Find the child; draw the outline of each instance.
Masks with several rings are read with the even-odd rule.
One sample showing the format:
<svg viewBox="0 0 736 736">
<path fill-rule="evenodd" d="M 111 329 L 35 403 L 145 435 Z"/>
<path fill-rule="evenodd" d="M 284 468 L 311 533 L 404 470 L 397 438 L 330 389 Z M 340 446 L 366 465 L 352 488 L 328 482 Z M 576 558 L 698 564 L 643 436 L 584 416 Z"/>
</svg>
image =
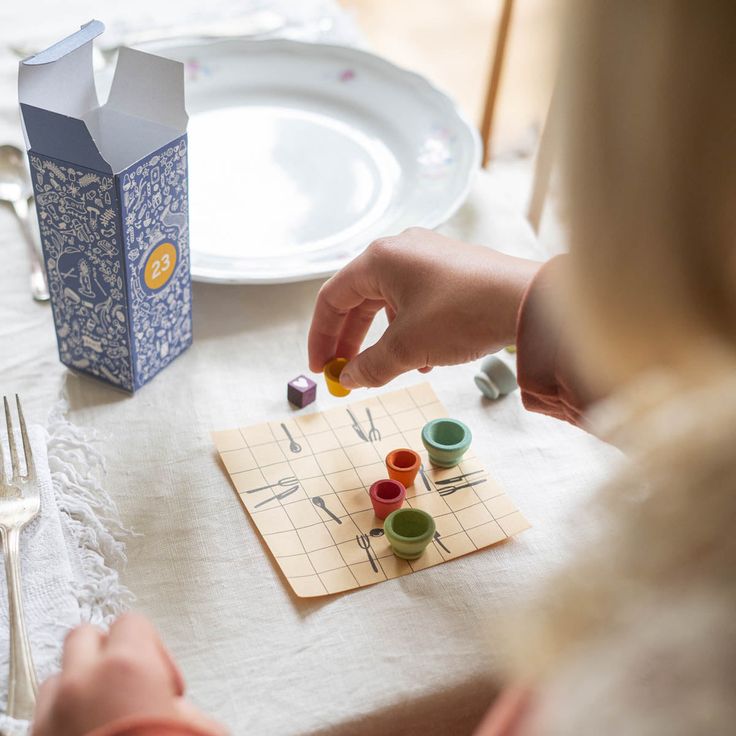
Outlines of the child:
<svg viewBox="0 0 736 736">
<path fill-rule="evenodd" d="M 341 377 L 347 388 L 382 385 L 404 371 L 471 360 L 516 340 L 523 400 L 527 406 L 580 424 L 583 413 L 591 427 L 626 450 L 631 462 L 599 495 L 593 539 L 583 539 L 576 560 L 541 591 L 527 616 L 515 616 L 518 635 L 509 653 L 507 676 L 510 685 L 479 729 L 479 736 L 629 735 L 731 733 L 736 719 L 736 575 L 736 453 L 736 147 L 735 143 L 736 3 L 713 1 L 591 3 L 583 0 L 574 4 L 561 92 L 566 114 L 563 159 L 570 225 L 571 255 L 542 266 L 416 229 L 376 243 L 322 287 L 309 337 L 310 367 L 317 371 L 333 354 L 351 358 Z M 84 628 L 67 642 L 63 674 L 43 686 L 35 735 L 216 734 L 218 730 L 183 703 L 181 677 L 146 622 L 129 616 L 105 635 Z M 391 324 L 376 345 L 360 352 L 367 329 L 379 309 L 385 309 Z M 141 637 L 140 659 L 122 656 L 118 636 Z"/>
</svg>

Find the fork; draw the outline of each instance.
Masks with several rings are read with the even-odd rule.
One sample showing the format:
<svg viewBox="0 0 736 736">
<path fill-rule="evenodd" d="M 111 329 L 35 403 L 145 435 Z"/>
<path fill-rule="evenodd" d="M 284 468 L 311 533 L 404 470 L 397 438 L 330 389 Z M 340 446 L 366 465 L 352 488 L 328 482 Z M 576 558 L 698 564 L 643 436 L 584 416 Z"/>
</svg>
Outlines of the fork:
<svg viewBox="0 0 736 736">
<path fill-rule="evenodd" d="M 360 548 L 366 551 L 369 561 L 374 572 L 378 574 L 378 569 L 371 553 L 371 544 L 370 539 L 367 535 L 363 534 L 361 535 L 356 535 L 356 541 Z"/>
<path fill-rule="evenodd" d="M 10 717 L 31 720 L 34 711 L 38 686 L 23 614 L 19 554 L 20 530 L 39 513 L 40 501 L 34 461 L 19 397 L 16 393 L 15 397 L 26 471 L 22 476 L 12 417 L 7 397 L 3 397 L 4 408 L 11 465 L 11 475 L 6 477 L 2 452 L 0 452 L 0 534 L 4 554 L 8 593 L 10 641 L 10 658 L 7 713 Z"/>
<path fill-rule="evenodd" d="M 370 430 L 368 436 L 370 442 L 375 442 L 381 440 L 381 434 L 379 430 L 375 427 L 370 408 L 366 408 L 366 412 L 370 423 Z"/>
<path fill-rule="evenodd" d="M 274 489 L 278 487 L 282 487 L 286 488 L 299 483 L 298 479 L 294 476 L 290 476 L 281 479 L 274 483 L 264 486 L 252 489 L 246 491 L 246 493 L 253 493 L 264 490 L 270 489 Z"/>
</svg>

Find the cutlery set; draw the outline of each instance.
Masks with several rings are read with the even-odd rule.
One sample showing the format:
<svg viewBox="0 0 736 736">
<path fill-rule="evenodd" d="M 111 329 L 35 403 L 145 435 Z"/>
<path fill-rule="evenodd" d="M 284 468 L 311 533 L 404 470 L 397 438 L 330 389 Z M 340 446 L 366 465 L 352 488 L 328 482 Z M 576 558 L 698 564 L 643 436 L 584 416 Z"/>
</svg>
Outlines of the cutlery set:
<svg viewBox="0 0 736 736">
<path fill-rule="evenodd" d="M 347 413 L 351 420 L 353 428 L 356 434 L 362 441 L 374 443 L 380 441 L 382 437 L 380 431 L 375 425 L 370 408 L 366 408 L 366 413 L 370 426 L 367 436 L 358 420 L 350 409 L 346 409 Z"/>
</svg>

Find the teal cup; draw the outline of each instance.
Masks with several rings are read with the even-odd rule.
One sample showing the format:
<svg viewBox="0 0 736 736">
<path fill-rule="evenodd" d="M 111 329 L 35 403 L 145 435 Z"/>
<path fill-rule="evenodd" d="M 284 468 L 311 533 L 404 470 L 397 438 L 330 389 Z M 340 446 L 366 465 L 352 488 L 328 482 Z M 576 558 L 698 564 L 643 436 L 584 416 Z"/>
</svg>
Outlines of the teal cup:
<svg viewBox="0 0 736 736">
<path fill-rule="evenodd" d="M 384 521 L 384 533 L 395 555 L 400 558 L 408 560 L 413 560 L 420 557 L 434 536 L 436 529 L 435 521 L 431 515 L 424 511 L 412 508 L 403 508 L 392 512 Z"/>
<path fill-rule="evenodd" d="M 429 421 L 422 429 L 422 441 L 428 453 L 430 461 L 435 465 L 441 467 L 451 467 L 457 465 L 470 446 L 472 439 L 471 431 L 465 424 L 457 420 L 448 418 L 440 418 Z"/>
</svg>

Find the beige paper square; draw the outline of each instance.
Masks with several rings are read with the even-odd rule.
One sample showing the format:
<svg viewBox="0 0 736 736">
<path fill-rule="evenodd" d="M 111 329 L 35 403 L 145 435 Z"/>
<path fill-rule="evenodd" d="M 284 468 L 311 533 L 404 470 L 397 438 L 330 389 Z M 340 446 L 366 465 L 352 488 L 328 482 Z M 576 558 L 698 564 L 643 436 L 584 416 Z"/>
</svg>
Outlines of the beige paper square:
<svg viewBox="0 0 736 736">
<path fill-rule="evenodd" d="M 240 432 L 246 442 L 250 447 L 274 441 L 275 437 L 268 423 L 263 423 L 253 426 L 240 428 Z"/>
<path fill-rule="evenodd" d="M 292 523 L 286 513 L 282 508 L 260 510 L 256 512 L 251 511 L 251 515 L 258 528 L 264 536 L 273 533 L 281 532 L 293 529 Z"/>
<path fill-rule="evenodd" d="M 418 409 L 414 408 L 393 415 L 393 420 L 399 430 L 403 433 L 413 429 L 421 429 L 424 425 L 426 423 L 422 414 Z"/>
<path fill-rule="evenodd" d="M 393 415 L 405 411 L 415 408 L 415 404 L 411 395 L 406 391 L 402 390 L 385 394 L 378 397 L 381 403 L 389 415 Z"/>
<path fill-rule="evenodd" d="M 214 442 L 218 452 L 224 452 L 239 449 L 245 447 L 245 442 L 239 430 L 234 428 L 233 430 L 228 430 L 213 432 L 212 435 Z"/>
<path fill-rule="evenodd" d="M 357 512 L 352 514 L 351 517 L 362 533 L 368 534 L 373 529 L 383 529 L 383 521 L 379 519 L 375 515 L 372 508 L 371 509 Z"/>
<path fill-rule="evenodd" d="M 234 486 L 240 495 L 251 489 L 257 488 L 268 484 L 260 470 L 256 468 L 252 470 L 240 472 L 231 476 Z"/>
<path fill-rule="evenodd" d="M 346 427 L 341 427 L 334 430 L 336 436 L 341 447 L 346 448 L 364 444 L 366 441 L 360 437 L 358 435 L 351 425 Z"/>
<path fill-rule="evenodd" d="M 476 548 L 472 541 L 464 531 L 447 537 L 442 536 L 442 542 L 450 551 L 449 553 L 442 549 L 442 555 L 449 559 L 453 559 L 464 555 L 474 551 Z"/>
<path fill-rule="evenodd" d="M 313 453 L 316 455 L 327 451 L 336 449 L 340 447 L 340 443 L 332 430 L 329 431 L 312 434 L 305 440 L 311 448 Z"/>
<path fill-rule="evenodd" d="M 313 456 L 305 456 L 296 458 L 290 458 L 289 462 L 293 475 L 301 481 L 312 478 L 322 476 L 322 472 L 316 460 Z"/>
<path fill-rule="evenodd" d="M 306 598 L 325 595 L 329 593 L 317 575 L 312 575 L 307 577 L 289 578 L 289 582 L 294 592 L 297 596 Z"/>
<path fill-rule="evenodd" d="M 329 430 L 331 428 L 322 414 L 315 413 L 298 416 L 294 420 L 304 435 L 308 436 Z"/>
<path fill-rule="evenodd" d="M 322 474 L 320 476 L 303 480 L 301 484 L 305 491 L 305 492 L 309 497 L 320 496 L 333 493 L 333 490 L 328 481 Z"/>
<path fill-rule="evenodd" d="M 531 527 L 529 523 L 520 512 L 516 511 L 498 520 L 498 522 L 501 527 L 508 536 L 512 536 Z"/>
<path fill-rule="evenodd" d="M 263 467 L 286 461 L 286 458 L 277 443 L 272 442 L 252 447 L 251 451 L 259 467 Z"/>
<path fill-rule="evenodd" d="M 345 447 L 345 452 L 353 466 L 358 467 L 374 464 L 382 459 L 378 454 L 372 444 L 363 443 L 349 447 Z"/>
<path fill-rule="evenodd" d="M 489 500 L 485 501 L 485 505 L 488 510 L 496 520 L 502 517 L 509 515 L 517 510 L 515 505 L 507 495 L 503 494 Z"/>
<path fill-rule="evenodd" d="M 492 478 L 488 478 L 487 482 L 474 487 L 475 492 L 480 499 L 484 501 L 489 501 L 494 498 L 504 494 L 503 490 Z"/>
<path fill-rule="evenodd" d="M 345 562 L 337 547 L 331 546 L 323 549 L 317 550 L 309 553 L 309 557 L 314 568 L 318 573 L 325 572 L 343 567 L 345 566 Z"/>
<path fill-rule="evenodd" d="M 463 531 L 459 521 L 453 512 L 433 517 L 435 518 L 436 528 L 442 537 L 446 537 Z"/>
<path fill-rule="evenodd" d="M 304 500 L 285 506 L 285 509 L 295 528 L 299 529 L 316 524 L 322 520 L 318 515 L 311 500 Z"/>
<path fill-rule="evenodd" d="M 318 574 L 328 593 L 337 593 L 359 587 L 359 585 L 348 567 L 343 567 L 338 569 Z"/>
<path fill-rule="evenodd" d="M 382 463 L 374 463 L 373 465 L 365 466 L 357 468 L 357 473 L 362 484 L 368 489 L 375 481 L 387 478 L 387 471 L 385 465 Z"/>
<path fill-rule="evenodd" d="M 316 457 L 321 469 L 326 475 L 345 470 L 350 469 L 352 466 L 343 449 L 337 449 L 319 454 Z"/>
<path fill-rule="evenodd" d="M 381 567 L 387 578 L 392 579 L 411 573 L 412 569 L 407 561 L 399 558 L 392 554 L 391 555 L 380 559 Z"/>
<path fill-rule="evenodd" d="M 247 447 L 241 449 L 222 452 L 220 456 L 229 474 L 233 474 L 244 471 L 251 470 L 257 467 L 257 462 L 252 453 Z"/>
<path fill-rule="evenodd" d="M 427 382 L 410 387 L 407 391 L 416 405 L 421 407 L 425 405 L 437 402 L 437 397 L 431 385 Z"/>
<path fill-rule="evenodd" d="M 289 463 L 285 461 L 271 465 L 261 466 L 261 471 L 265 478 L 267 484 L 279 484 L 284 488 L 299 481 L 294 474 Z"/>
<path fill-rule="evenodd" d="M 360 531 L 350 517 L 344 517 L 340 525 L 334 524 L 326 525 L 335 543 L 338 544 L 351 540 L 355 541 L 355 536 L 360 534 Z"/>
<path fill-rule="evenodd" d="M 407 505 L 425 511 L 435 517 L 444 514 L 448 514 L 449 508 L 444 499 L 438 494 L 434 493 L 427 493 L 412 497 L 407 501 Z"/>
<path fill-rule="evenodd" d="M 300 554 L 292 556 L 276 558 L 283 572 L 287 578 L 302 576 L 306 576 L 316 573 L 307 554 Z"/>
<path fill-rule="evenodd" d="M 340 406 L 324 411 L 322 414 L 329 426 L 335 429 L 342 427 L 349 426 L 352 422 L 344 406 Z"/>
<path fill-rule="evenodd" d="M 326 477 L 332 489 L 337 492 L 362 488 L 362 484 L 355 470 L 351 469 L 329 474 Z"/>
<path fill-rule="evenodd" d="M 334 541 L 327 528 L 324 524 L 319 524 L 312 526 L 296 530 L 305 550 L 309 552 L 323 548 L 334 547 Z"/>
<path fill-rule="evenodd" d="M 479 526 L 493 520 L 492 516 L 483 503 L 479 503 L 455 512 L 456 517 L 464 529 L 467 531 L 472 528 Z"/>
<path fill-rule="evenodd" d="M 479 502 L 479 499 L 472 488 L 465 488 L 443 497 L 450 509 L 455 512 Z"/>
<path fill-rule="evenodd" d="M 404 438 L 404 445 L 422 455 L 423 461 L 426 468 L 430 467 L 427 454 L 421 438 L 421 428 L 414 429 L 409 429 L 401 431 Z"/>
<path fill-rule="evenodd" d="M 364 419 L 368 423 L 367 411 L 369 408 L 374 419 L 386 416 L 386 411 L 379 398 L 374 396 L 370 398 L 355 402 L 350 406 L 351 410 L 358 420 L 362 423 Z"/>
<path fill-rule="evenodd" d="M 377 572 L 373 570 L 373 568 L 368 561 L 356 564 L 349 567 L 361 586 L 368 585 L 388 579 L 381 569 L 380 564 L 376 563 Z"/>
<path fill-rule="evenodd" d="M 366 551 L 359 546 L 354 536 L 353 538 L 345 541 L 339 544 L 338 548 L 343 558 L 348 565 L 352 565 L 360 562 L 367 561 L 367 556 Z"/>
<path fill-rule="evenodd" d="M 427 421 L 448 416 L 447 412 L 440 402 L 430 404 L 421 407 L 421 411 L 426 421 Z"/>
<path fill-rule="evenodd" d="M 410 562 L 411 566 L 415 572 L 424 569 L 425 569 L 439 563 L 443 562 L 443 558 L 438 549 L 434 543 L 430 543 L 425 550 L 421 557 Z"/>
<path fill-rule="evenodd" d="M 270 548 L 275 557 L 294 555 L 302 553 L 305 551 L 298 535 L 296 531 L 292 530 L 269 535 L 267 540 Z"/>
<path fill-rule="evenodd" d="M 351 514 L 373 508 L 367 490 L 359 489 L 343 492 L 337 494 L 347 512 Z"/>
<path fill-rule="evenodd" d="M 479 549 L 496 543 L 506 538 L 506 534 L 496 521 L 491 521 L 483 525 L 472 529 L 466 532 L 474 543 Z"/>
</svg>

